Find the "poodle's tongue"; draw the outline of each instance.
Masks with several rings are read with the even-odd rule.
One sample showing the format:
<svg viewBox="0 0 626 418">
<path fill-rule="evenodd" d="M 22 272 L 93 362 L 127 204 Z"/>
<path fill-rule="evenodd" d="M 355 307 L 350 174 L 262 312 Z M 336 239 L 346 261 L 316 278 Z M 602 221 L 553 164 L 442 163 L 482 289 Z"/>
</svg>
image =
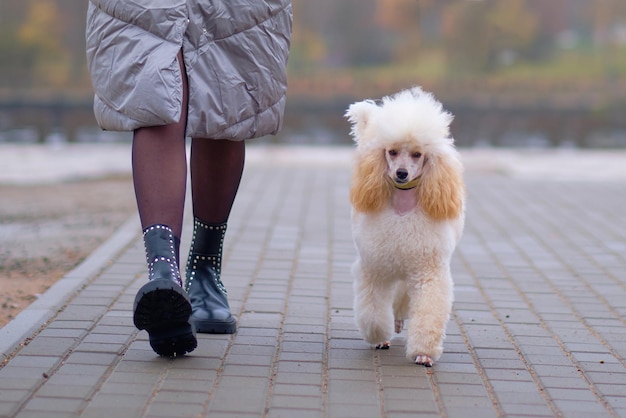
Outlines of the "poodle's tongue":
<svg viewBox="0 0 626 418">
<path fill-rule="evenodd" d="M 415 190 L 410 190 L 394 189 L 392 196 L 392 206 L 397 215 L 403 215 L 411 211 L 416 207 L 417 203 L 417 195 Z"/>
</svg>

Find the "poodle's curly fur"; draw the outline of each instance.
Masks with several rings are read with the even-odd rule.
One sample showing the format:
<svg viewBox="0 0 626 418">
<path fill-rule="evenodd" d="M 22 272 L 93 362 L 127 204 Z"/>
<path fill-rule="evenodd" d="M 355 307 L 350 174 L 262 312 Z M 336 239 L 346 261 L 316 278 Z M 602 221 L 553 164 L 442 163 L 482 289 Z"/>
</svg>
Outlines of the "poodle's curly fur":
<svg viewBox="0 0 626 418">
<path fill-rule="evenodd" d="M 450 260 L 462 233 L 464 222 L 465 191 L 462 165 L 449 130 L 453 116 L 430 94 L 417 87 L 383 98 L 380 103 L 368 100 L 352 104 L 345 114 L 352 126 L 351 134 L 357 144 L 350 199 L 353 208 L 352 215 L 353 234 L 358 256 L 353 268 L 355 297 L 355 315 L 357 324 L 366 341 L 383 348 L 388 347 L 393 330 L 400 333 L 407 319 L 406 354 L 412 361 L 429 366 L 442 355 L 445 330 L 451 310 L 453 298 Z"/>
</svg>

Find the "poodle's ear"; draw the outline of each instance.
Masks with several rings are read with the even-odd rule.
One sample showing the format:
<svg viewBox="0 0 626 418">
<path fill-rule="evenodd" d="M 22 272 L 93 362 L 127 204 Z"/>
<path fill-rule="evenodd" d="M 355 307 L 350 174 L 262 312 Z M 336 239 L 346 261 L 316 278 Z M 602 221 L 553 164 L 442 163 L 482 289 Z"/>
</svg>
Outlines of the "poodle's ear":
<svg viewBox="0 0 626 418">
<path fill-rule="evenodd" d="M 454 219 L 462 215 L 465 195 L 465 189 L 462 172 L 462 165 L 457 156 L 454 150 L 451 154 L 427 155 L 423 172 L 418 190 L 418 198 L 421 206 L 426 213 L 432 218 L 439 221 L 449 219 Z"/>
<path fill-rule="evenodd" d="M 391 187 L 385 178 L 386 162 L 384 155 L 384 150 L 374 149 L 366 153 L 357 152 L 356 160 L 350 192 L 350 200 L 353 207 L 357 212 L 368 213 L 374 213 L 383 209 L 389 200 L 391 193 Z"/>
<path fill-rule="evenodd" d="M 359 102 L 350 105 L 344 116 L 345 116 L 352 125 L 351 134 L 356 143 L 363 137 L 363 133 L 369 122 L 373 112 L 377 107 L 373 100 L 367 100 Z"/>
</svg>

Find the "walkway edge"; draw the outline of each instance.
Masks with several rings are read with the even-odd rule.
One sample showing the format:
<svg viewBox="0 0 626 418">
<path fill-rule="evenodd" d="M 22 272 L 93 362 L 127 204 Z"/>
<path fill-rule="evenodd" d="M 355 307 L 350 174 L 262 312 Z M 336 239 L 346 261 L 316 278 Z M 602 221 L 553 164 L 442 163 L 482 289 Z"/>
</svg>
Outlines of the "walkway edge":
<svg viewBox="0 0 626 418">
<path fill-rule="evenodd" d="M 88 282 L 96 276 L 110 263 L 117 257 L 120 252 L 130 244 L 133 239 L 137 238 L 140 231 L 139 222 L 137 215 L 133 215 L 119 227 L 108 240 L 103 243 L 82 262 L 59 280 L 34 302 L 21 312 L 12 320 L 0 329 L 0 351 L 2 355 L 0 362 L 10 356 L 18 347 L 38 330 Z"/>
</svg>

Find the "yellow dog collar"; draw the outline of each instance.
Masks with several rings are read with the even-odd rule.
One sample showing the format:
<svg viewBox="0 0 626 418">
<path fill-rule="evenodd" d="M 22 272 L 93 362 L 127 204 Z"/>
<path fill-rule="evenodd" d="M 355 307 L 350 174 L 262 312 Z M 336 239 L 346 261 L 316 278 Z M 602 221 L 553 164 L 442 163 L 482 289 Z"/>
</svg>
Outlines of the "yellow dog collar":
<svg viewBox="0 0 626 418">
<path fill-rule="evenodd" d="M 389 178 L 388 178 L 390 183 L 397 189 L 406 190 L 414 188 L 418 186 L 420 179 L 419 177 L 418 177 L 409 182 L 401 184 L 396 182 Z"/>
</svg>

